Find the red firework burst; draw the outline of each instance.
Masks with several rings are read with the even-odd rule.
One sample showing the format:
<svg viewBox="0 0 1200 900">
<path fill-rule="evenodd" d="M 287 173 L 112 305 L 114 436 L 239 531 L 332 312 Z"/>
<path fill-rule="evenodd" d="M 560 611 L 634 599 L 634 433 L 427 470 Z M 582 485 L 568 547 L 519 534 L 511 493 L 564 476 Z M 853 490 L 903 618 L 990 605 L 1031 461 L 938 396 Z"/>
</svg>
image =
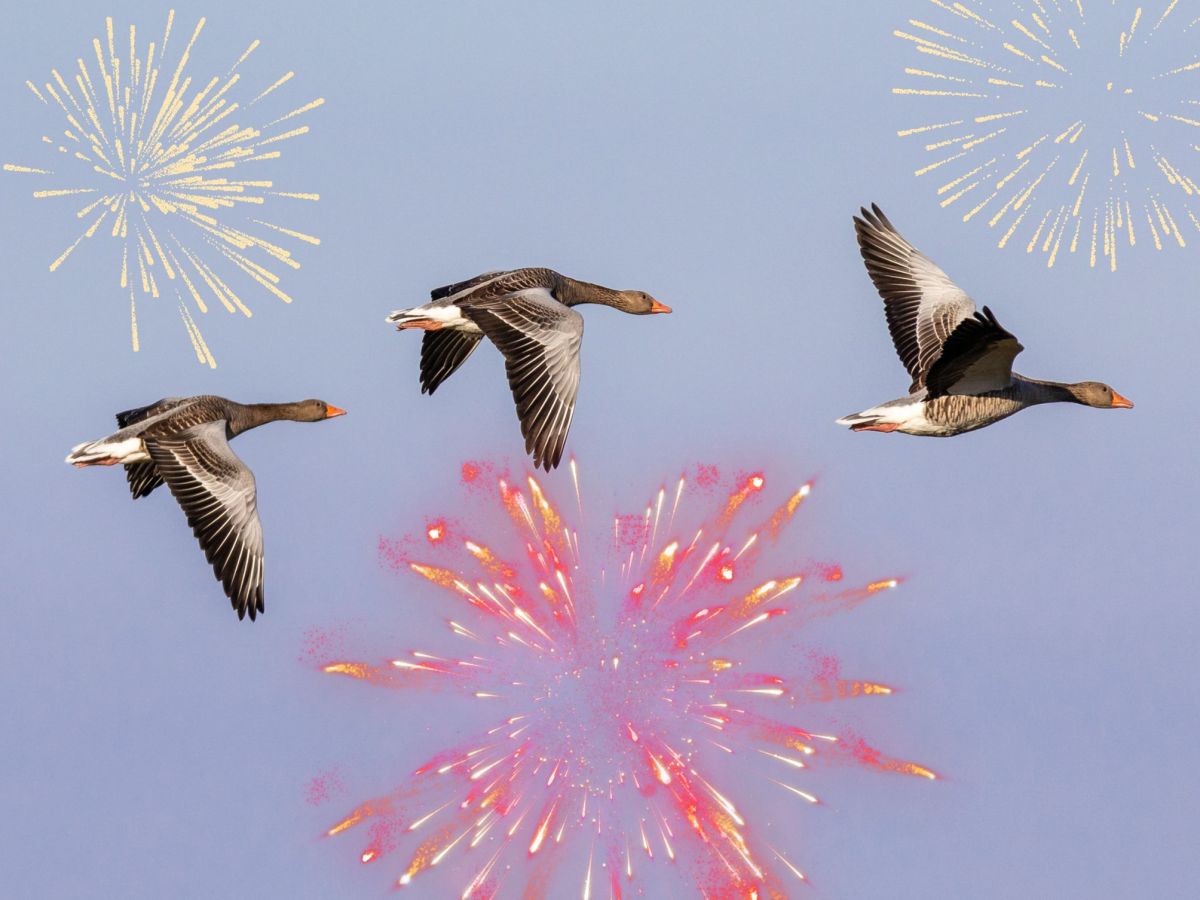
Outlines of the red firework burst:
<svg viewBox="0 0 1200 900">
<path fill-rule="evenodd" d="M 322 659 L 321 671 L 407 691 L 451 691 L 477 701 L 478 734 L 427 759 L 400 788 L 360 804 L 327 831 L 329 836 L 358 831 L 363 864 L 396 857 L 396 885 L 406 885 L 439 863 L 454 870 L 463 900 L 504 895 L 530 897 L 648 894 L 634 876 L 658 860 L 662 881 L 711 897 L 785 897 L 787 879 L 805 877 L 782 850 L 795 836 L 763 833 L 735 800 L 739 781 L 764 777 L 780 795 L 817 803 L 815 795 L 794 783 L 811 764 L 823 760 L 846 760 L 869 768 L 933 779 L 936 774 L 921 765 L 888 757 L 856 736 L 815 733 L 801 719 L 814 703 L 892 693 L 883 683 L 843 679 L 830 659 L 815 667 L 799 657 L 781 674 L 760 671 L 754 659 L 772 642 L 792 639 L 805 620 L 852 607 L 898 584 L 895 578 L 834 590 L 842 571 L 825 563 L 767 578 L 753 574 L 764 546 L 778 538 L 810 491 L 804 484 L 748 529 L 734 524 L 765 504 L 766 478 L 761 472 L 737 475 L 717 494 L 720 477 L 711 466 L 660 490 L 641 515 L 614 517 L 611 536 L 581 543 L 580 534 L 531 476 L 520 487 L 485 466 L 467 464 L 463 482 L 502 508 L 504 524 L 489 541 L 453 519 L 427 518 L 415 537 L 380 544 L 388 559 L 447 592 L 445 629 L 428 636 L 427 648 L 379 662 Z M 685 499 L 697 494 L 715 507 L 705 516 L 692 516 Z M 578 512 L 584 518 L 577 469 L 570 463 Z"/>
</svg>

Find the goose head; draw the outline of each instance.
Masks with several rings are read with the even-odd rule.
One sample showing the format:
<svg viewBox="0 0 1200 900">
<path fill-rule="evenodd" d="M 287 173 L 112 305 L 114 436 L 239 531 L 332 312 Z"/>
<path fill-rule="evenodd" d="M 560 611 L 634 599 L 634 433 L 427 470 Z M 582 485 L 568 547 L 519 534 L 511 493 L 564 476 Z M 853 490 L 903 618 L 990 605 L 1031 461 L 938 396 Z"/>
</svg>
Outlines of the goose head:
<svg viewBox="0 0 1200 900">
<path fill-rule="evenodd" d="M 1135 405 L 1129 400 L 1118 393 L 1106 384 L 1092 381 L 1087 381 L 1073 385 L 1071 391 L 1076 401 L 1082 404 L 1097 408 L 1131 408 Z"/>
<path fill-rule="evenodd" d="M 294 421 L 313 422 L 344 415 L 346 411 L 317 399 L 309 399 L 295 404 L 294 411 Z"/>
<path fill-rule="evenodd" d="M 614 304 L 623 311 L 633 314 L 642 315 L 660 313 L 671 313 L 672 309 L 656 300 L 650 295 L 641 291 L 618 291 L 618 303 Z"/>
</svg>

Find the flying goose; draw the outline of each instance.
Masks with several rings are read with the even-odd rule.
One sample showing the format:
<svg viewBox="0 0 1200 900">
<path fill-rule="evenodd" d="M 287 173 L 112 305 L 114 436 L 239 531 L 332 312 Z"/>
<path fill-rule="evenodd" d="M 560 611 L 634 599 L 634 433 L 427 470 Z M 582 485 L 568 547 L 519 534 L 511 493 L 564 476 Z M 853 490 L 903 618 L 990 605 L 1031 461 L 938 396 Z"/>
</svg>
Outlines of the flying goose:
<svg viewBox="0 0 1200 900">
<path fill-rule="evenodd" d="M 902 432 L 915 435 L 947 437 L 982 428 L 1033 405 L 1052 402 L 1073 402 L 1099 408 L 1132 408 L 1132 403 L 1105 384 L 1096 382 L 1062 383 L 1030 379 L 1012 372 L 1013 360 L 1023 347 L 1014 336 L 1002 327 L 987 306 L 978 312 L 972 300 L 940 268 L 904 239 L 876 204 L 870 212 L 863 208 L 854 221 L 860 249 L 870 278 L 884 300 L 886 319 L 896 351 L 913 379 L 908 395 L 836 420 L 856 431 Z"/>
<path fill-rule="evenodd" d="M 264 611 L 262 527 L 257 513 L 255 481 L 252 472 L 232 451 L 227 441 L 250 429 L 275 420 L 312 422 L 343 415 L 345 411 L 314 399 L 291 403 L 245 405 L 217 396 L 208 395 L 183 398 L 165 398 L 150 405 L 117 413 L 118 431 L 106 437 L 76 446 L 65 460 L 76 467 L 123 464 L 133 499 L 144 497 L 165 482 L 187 516 L 188 521 L 240 619 Z"/>
<path fill-rule="evenodd" d="M 535 467 L 554 468 L 559 464 L 573 415 L 580 374 L 580 353 L 584 318 L 571 307 L 586 303 L 603 304 L 631 314 L 671 313 L 671 309 L 644 292 L 615 290 L 570 278 L 547 268 L 525 268 L 488 272 L 462 282 L 434 289 L 427 305 L 393 311 L 386 319 L 401 329 L 424 329 L 420 366 L 421 392 L 430 394 L 464 362 L 485 335 L 503 354 L 527 452 L 533 456 Z"/>
</svg>

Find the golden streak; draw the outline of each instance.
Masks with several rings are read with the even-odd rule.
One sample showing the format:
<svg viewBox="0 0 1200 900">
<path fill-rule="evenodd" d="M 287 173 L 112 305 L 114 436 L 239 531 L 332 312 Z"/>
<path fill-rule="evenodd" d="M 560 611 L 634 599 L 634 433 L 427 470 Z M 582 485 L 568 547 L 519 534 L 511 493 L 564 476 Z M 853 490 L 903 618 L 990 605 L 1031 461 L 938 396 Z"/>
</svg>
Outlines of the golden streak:
<svg viewBox="0 0 1200 900">
<path fill-rule="evenodd" d="M 1024 115 L 1028 110 L 1016 110 L 1012 111 L 990 114 L 977 117 L 973 120 L 978 124 L 980 124 L 1001 119 Z"/>
<path fill-rule="evenodd" d="M 131 289 L 130 294 L 130 309 L 131 331 L 131 341 L 133 353 L 139 352 L 139 339 L 136 312 L 136 302 L 134 293 Z"/>
<path fill-rule="evenodd" d="M 1076 218 L 1076 224 L 1075 231 L 1069 248 L 1071 253 L 1076 252 L 1078 245 L 1078 241 L 1083 221 L 1081 218 Z"/>
<path fill-rule="evenodd" d="M 1010 227 L 1000 240 L 998 244 L 999 248 L 1003 249 L 1029 211 L 1028 207 L 1019 214 Z"/>
<path fill-rule="evenodd" d="M 1014 19 L 1010 21 L 1012 25 L 1025 36 L 1039 45 L 1049 52 L 1052 48 L 1038 37 L 1023 24 L 1018 20 Z"/>
<path fill-rule="evenodd" d="M 96 189 L 90 188 L 81 188 L 77 189 L 68 189 L 46 190 L 33 192 L 33 196 L 40 199 L 91 193 L 95 193 Z"/>
<path fill-rule="evenodd" d="M 969 133 L 965 135 L 962 135 L 925 145 L 924 149 L 929 152 L 951 145 L 958 145 L 974 137 L 974 133 Z"/>
<path fill-rule="evenodd" d="M 994 65 L 933 41 L 897 30 L 893 32 L 894 36 L 910 41 L 917 45 L 917 51 L 950 61 L 968 64 L 981 68 L 1008 72 L 1006 68 Z"/>
<path fill-rule="evenodd" d="M 966 155 L 966 150 L 917 170 L 913 173 L 917 176 L 923 175 L 940 167 L 956 160 Z"/>
<path fill-rule="evenodd" d="M 1164 76 L 1176 75 L 1184 72 L 1193 71 L 1200 68 L 1200 59 L 1191 63 L 1163 73 Z"/>
<path fill-rule="evenodd" d="M 292 237 L 315 246 L 320 245 L 321 241 L 320 238 L 267 222 L 255 219 L 254 222 Z"/>
<path fill-rule="evenodd" d="M 324 98 L 317 98 L 302 106 L 269 123 L 266 127 L 270 127 L 274 125 L 295 117 L 322 106 L 325 102 Z"/>
<path fill-rule="evenodd" d="M 1011 53 L 1030 62 L 1035 62 L 1035 59 L 1009 42 L 1004 42 L 1003 47 Z"/>
<path fill-rule="evenodd" d="M 964 122 L 961 119 L 950 122 L 921 126 L 909 129 L 899 130 L 896 136 L 904 137 L 919 133 L 923 133 L 934 130 L 960 125 Z"/>
<path fill-rule="evenodd" d="M 983 136 L 967 142 L 962 145 L 963 150 L 969 150 L 1003 134 L 1008 129 L 1002 128 L 991 132 Z"/>
<path fill-rule="evenodd" d="M 1085 149 L 1076 167 L 1068 181 L 1068 185 L 1073 186 L 1075 183 L 1088 155 L 1088 149 Z"/>
<path fill-rule="evenodd" d="M 275 82 L 263 91 L 250 102 L 251 106 L 258 102 L 294 77 L 294 71 L 290 71 Z"/>
<path fill-rule="evenodd" d="M 893 88 L 892 93 L 898 95 L 930 96 L 951 97 L 982 98 L 986 98 L 986 94 L 967 92 L 926 89 L 903 88 Z"/>
<path fill-rule="evenodd" d="M 1152 32 L 1157 30 L 1176 7 L 1178 0 L 1171 0 L 1171 1 L 1162 14 L 1154 26 Z"/>
<path fill-rule="evenodd" d="M 922 21 L 910 19 L 909 24 L 914 27 L 963 43 L 967 43 L 966 39 L 943 30 L 937 28 Z"/>
<path fill-rule="evenodd" d="M 260 41 L 255 38 L 243 53 L 230 68 L 227 74 L 231 75 L 238 67 L 243 62 L 250 56 L 252 52 L 260 46 Z"/>
</svg>

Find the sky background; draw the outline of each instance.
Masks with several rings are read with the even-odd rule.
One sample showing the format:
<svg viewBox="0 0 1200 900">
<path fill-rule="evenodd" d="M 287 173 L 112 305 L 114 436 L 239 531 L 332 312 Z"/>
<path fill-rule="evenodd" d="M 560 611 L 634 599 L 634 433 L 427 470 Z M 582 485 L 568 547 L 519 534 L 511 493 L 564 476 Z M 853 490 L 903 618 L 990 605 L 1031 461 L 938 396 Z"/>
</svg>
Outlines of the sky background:
<svg viewBox="0 0 1200 900">
<path fill-rule="evenodd" d="M 317 837 L 357 800 L 386 791 L 446 740 L 435 699 L 405 698 L 315 673 L 302 657 L 306 631 L 341 626 L 379 646 L 410 640 L 409 609 L 432 591 L 381 566 L 377 544 L 459 503 L 458 464 L 483 457 L 521 464 L 521 442 L 499 355 L 485 347 L 431 400 L 418 393 L 416 336 L 397 334 L 382 321 L 391 308 L 420 304 L 430 288 L 493 269 L 542 264 L 590 281 L 647 291 L 676 310 L 671 317 L 634 318 L 587 308 L 582 384 L 568 450 L 579 458 L 594 507 L 632 512 L 687 463 L 761 467 L 788 483 L 818 480 L 795 534 L 795 559 L 838 559 L 852 582 L 899 574 L 907 583 L 884 602 L 820 624 L 811 641 L 837 651 L 848 671 L 904 689 L 863 714 L 864 730 L 889 750 L 947 775 L 941 784 L 840 771 L 810 776 L 828 807 L 773 809 L 818 897 L 1185 896 L 1197 882 L 1195 547 L 1200 486 L 1196 473 L 1196 232 L 1185 249 L 1126 251 L 1116 272 L 996 246 L 995 232 L 963 224 L 912 171 L 929 161 L 894 132 L 937 117 L 932 108 L 889 93 L 915 54 L 891 35 L 922 3 L 233 3 L 175 4 L 179 32 L 208 17 L 192 63 L 197 74 L 223 73 L 253 38 L 263 39 L 245 77 L 260 87 L 295 69 L 281 112 L 319 95 L 326 100 L 271 173 L 285 189 L 320 192 L 319 203 L 279 201 L 274 218 L 322 239 L 285 278 L 291 307 L 250 289 L 252 320 L 211 311 L 201 322 L 219 368 L 198 367 L 170 304 L 141 306 L 142 350 L 129 351 L 128 303 L 113 283 L 119 251 L 97 236 L 52 275 L 46 267 L 77 234 L 74 201 L 33 200 L 34 176 L 0 174 L 0 253 L 5 283 L 0 378 L 7 388 L 3 496 L 4 639 L 0 880 L 11 897 L 381 896 L 399 870 L 359 866 L 356 844 Z M 847 432 L 832 420 L 901 394 L 907 383 L 855 245 L 850 214 L 872 201 L 1026 345 L 1017 369 L 1036 378 L 1105 380 L 1138 405 L 1131 413 L 1048 406 L 952 441 Z M 61 463 L 70 446 L 109 432 L 114 412 L 168 396 L 211 392 L 247 402 L 321 397 L 350 415 L 321 425 L 278 424 L 239 438 L 234 450 L 255 470 L 267 547 L 266 616 L 239 623 L 166 492 L 132 504 L 120 471 L 74 471 Z M 38 139 L 62 125 L 23 85 L 74 63 L 110 16 L 159 33 L 166 6 L 47 2 L 8 9 L 0 59 L 1 159 L 34 167 L 48 159 Z M 337 770 L 345 792 L 319 808 L 305 803 L 310 778 Z M 565 497 L 571 485 L 565 470 L 544 480 Z"/>
</svg>

